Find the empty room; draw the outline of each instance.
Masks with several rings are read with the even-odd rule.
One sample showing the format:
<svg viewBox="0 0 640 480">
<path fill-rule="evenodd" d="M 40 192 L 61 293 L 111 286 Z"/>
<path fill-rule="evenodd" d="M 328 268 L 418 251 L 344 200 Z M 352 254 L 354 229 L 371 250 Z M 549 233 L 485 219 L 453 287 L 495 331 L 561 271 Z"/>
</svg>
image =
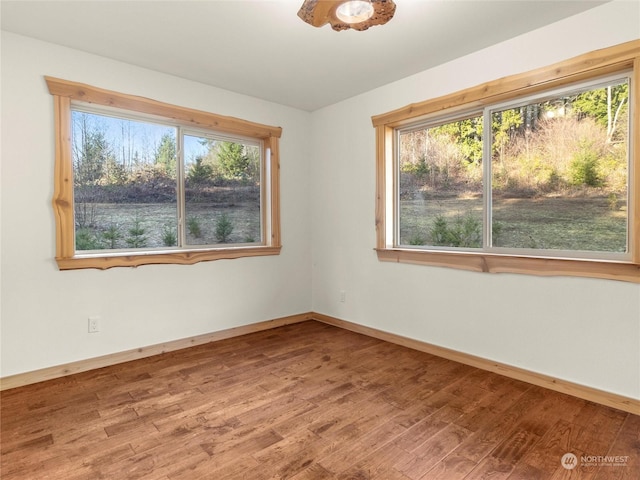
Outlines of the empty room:
<svg viewBox="0 0 640 480">
<path fill-rule="evenodd" d="M 1 0 L 1 7 L 0 479 L 313 480 L 638 479 L 640 469 L 640 1 L 636 0 L 413 0 L 59 1 Z"/>
</svg>

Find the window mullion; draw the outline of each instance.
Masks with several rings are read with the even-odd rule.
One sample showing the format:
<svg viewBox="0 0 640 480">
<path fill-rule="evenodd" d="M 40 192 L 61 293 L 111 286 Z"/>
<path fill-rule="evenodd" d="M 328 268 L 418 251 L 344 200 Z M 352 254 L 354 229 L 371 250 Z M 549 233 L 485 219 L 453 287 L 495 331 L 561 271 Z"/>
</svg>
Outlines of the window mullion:
<svg viewBox="0 0 640 480">
<path fill-rule="evenodd" d="M 185 207 L 185 187 L 184 156 L 184 133 L 182 127 L 177 127 L 176 131 L 177 135 L 176 148 L 177 146 L 177 183 L 176 187 L 177 207 L 178 222 L 177 227 L 177 233 L 178 247 L 186 247 L 186 230 Z"/>
<path fill-rule="evenodd" d="M 627 143 L 628 154 L 627 201 L 628 210 L 627 247 L 633 262 L 640 263 L 640 213 L 639 209 L 640 199 L 640 154 L 640 136 L 637 132 L 640 128 L 640 54 L 635 59 L 633 69 L 629 77 L 629 104 L 628 116 L 629 132 L 636 132 L 632 135 L 628 135 Z"/>
<path fill-rule="evenodd" d="M 394 246 L 400 245 L 400 190 L 398 185 L 400 176 L 400 130 L 395 130 L 393 138 L 393 148 L 392 152 L 393 158 L 392 163 L 385 173 L 387 190 L 386 198 L 391 194 L 394 200 L 391 206 L 387 203 L 387 208 L 391 207 L 393 210 L 393 221 L 390 226 L 394 229 L 386 233 L 387 245 L 391 244 L 388 238 L 392 239 L 391 245 Z"/>
<path fill-rule="evenodd" d="M 492 163 L 492 136 L 491 113 L 488 107 L 483 110 L 483 131 L 482 135 L 483 165 L 483 249 L 487 250 L 492 248 Z"/>
</svg>

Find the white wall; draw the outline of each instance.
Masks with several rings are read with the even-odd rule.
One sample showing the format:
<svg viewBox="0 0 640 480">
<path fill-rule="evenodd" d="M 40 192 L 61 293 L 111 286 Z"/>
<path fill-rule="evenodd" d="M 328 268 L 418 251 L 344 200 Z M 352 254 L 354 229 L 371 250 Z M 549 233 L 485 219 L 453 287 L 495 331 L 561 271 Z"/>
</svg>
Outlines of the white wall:
<svg viewBox="0 0 640 480">
<path fill-rule="evenodd" d="M 2 33 L 2 151 L 1 375 L 5 376 L 270 319 L 309 311 L 311 306 L 310 252 L 308 210 L 308 146 L 310 114 L 304 112 L 12 34 Z M 282 253 L 278 256 L 224 260 L 188 266 L 147 266 L 106 270 L 59 271 L 55 263 L 54 222 L 52 210 L 54 150 L 53 121 L 53 102 L 42 75 L 48 75 L 180 105 L 282 127 L 281 149 Z M 87 318 L 91 315 L 101 315 L 101 333 L 87 334 Z"/>
<path fill-rule="evenodd" d="M 640 398 L 640 285 L 594 279 L 475 273 L 442 268 L 378 262 L 374 252 L 375 144 L 371 116 L 492 80 L 550 64 L 593 50 L 640 38 L 639 6 L 638 2 L 614 2 L 329 107 L 313 113 L 314 159 L 312 167 L 313 310 L 354 322 L 623 395 Z M 340 290 L 346 290 L 346 302 L 339 303 Z"/>
</svg>

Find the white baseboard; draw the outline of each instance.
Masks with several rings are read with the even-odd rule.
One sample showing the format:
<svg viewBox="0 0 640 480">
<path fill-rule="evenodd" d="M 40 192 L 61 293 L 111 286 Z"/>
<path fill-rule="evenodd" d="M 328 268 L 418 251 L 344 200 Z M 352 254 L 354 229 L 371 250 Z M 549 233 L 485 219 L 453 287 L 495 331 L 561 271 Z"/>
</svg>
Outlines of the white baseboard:
<svg viewBox="0 0 640 480">
<path fill-rule="evenodd" d="M 559 392 L 638 415 L 640 415 L 640 400 L 600 390 L 505 364 L 409 338 L 353 323 L 323 314 L 311 313 L 311 317 L 315 320 L 358 333 L 427 353 L 468 365 Z"/>
<path fill-rule="evenodd" d="M 308 313 L 304 313 L 261 322 L 177 340 L 168 342 L 83 360 L 0 378 L 0 391 L 40 382 L 130 361 L 208 343 L 300 322 L 312 319 Z"/>
<path fill-rule="evenodd" d="M 230 338 L 301 322 L 314 320 L 399 345 L 499 374 L 511 378 L 638 415 L 640 415 L 640 400 L 600 390 L 472 355 L 354 323 L 334 317 L 314 312 L 302 313 L 188 338 L 93 358 L 0 378 L 0 391 L 40 382 L 103 367 Z"/>
</svg>

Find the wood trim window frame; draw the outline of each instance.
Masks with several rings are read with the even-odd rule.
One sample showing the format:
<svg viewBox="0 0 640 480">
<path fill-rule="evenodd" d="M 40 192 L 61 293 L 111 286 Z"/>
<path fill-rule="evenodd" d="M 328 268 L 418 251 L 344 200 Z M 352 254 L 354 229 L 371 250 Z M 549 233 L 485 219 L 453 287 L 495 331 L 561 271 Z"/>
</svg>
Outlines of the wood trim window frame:
<svg viewBox="0 0 640 480">
<path fill-rule="evenodd" d="M 193 264 L 204 261 L 279 254 L 281 250 L 280 213 L 279 142 L 282 132 L 281 128 L 173 105 L 142 97 L 107 90 L 80 83 L 48 77 L 44 77 L 50 93 L 54 99 L 55 152 L 53 209 L 56 227 L 56 261 L 60 270 L 91 268 L 132 267 L 149 264 Z M 105 251 L 85 253 L 75 251 L 75 224 L 74 207 L 71 114 L 73 101 L 115 108 L 132 112 L 166 118 L 177 126 L 190 127 L 207 130 L 217 133 L 248 137 L 259 141 L 263 144 L 264 171 L 266 181 L 262 188 L 263 202 L 263 245 L 209 247 L 142 251 L 109 252 Z"/>
<path fill-rule="evenodd" d="M 376 251 L 379 261 L 407 263 L 462 269 L 472 271 L 498 273 L 502 272 L 551 276 L 561 275 L 609 279 L 640 283 L 640 39 L 595 51 L 546 67 L 496 80 L 457 92 L 400 108 L 371 118 L 376 132 Z M 394 141 L 396 129 L 431 118 L 464 111 L 481 110 L 487 106 L 518 99 L 549 90 L 631 69 L 631 109 L 629 190 L 629 245 L 630 261 L 546 257 L 478 252 L 461 252 L 397 247 L 394 243 L 395 201 Z"/>
</svg>

